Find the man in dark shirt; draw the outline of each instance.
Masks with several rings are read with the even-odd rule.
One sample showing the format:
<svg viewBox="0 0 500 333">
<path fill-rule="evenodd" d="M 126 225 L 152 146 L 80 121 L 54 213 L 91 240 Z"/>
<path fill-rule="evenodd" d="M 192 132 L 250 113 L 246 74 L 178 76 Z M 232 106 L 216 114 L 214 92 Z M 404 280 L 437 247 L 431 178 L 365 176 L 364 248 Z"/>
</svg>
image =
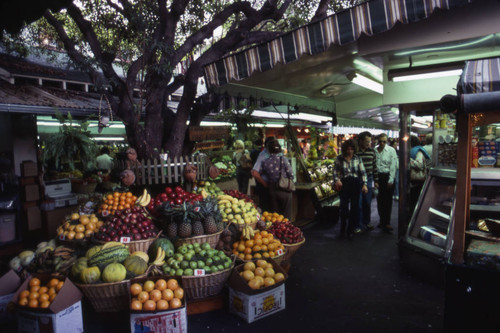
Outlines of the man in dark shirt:
<svg viewBox="0 0 500 333">
<path fill-rule="evenodd" d="M 371 223 L 371 203 L 373 195 L 373 188 L 378 188 L 378 175 L 375 150 L 371 148 L 372 138 L 372 133 L 365 131 L 358 134 L 358 144 L 359 148 L 357 155 L 361 158 L 367 174 L 368 181 L 367 185 L 368 189 L 368 193 L 361 193 L 359 210 L 360 214 L 359 223 L 358 227 L 355 229 L 355 233 L 359 233 L 365 230 L 369 230 L 374 229 Z"/>
</svg>

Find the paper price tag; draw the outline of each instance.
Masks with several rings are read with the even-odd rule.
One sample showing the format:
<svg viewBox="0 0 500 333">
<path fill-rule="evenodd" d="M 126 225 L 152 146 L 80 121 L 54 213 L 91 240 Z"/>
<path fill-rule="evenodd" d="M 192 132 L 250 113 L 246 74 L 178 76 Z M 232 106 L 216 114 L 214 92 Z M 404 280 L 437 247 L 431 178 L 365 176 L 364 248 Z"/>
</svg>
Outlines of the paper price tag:
<svg viewBox="0 0 500 333">
<path fill-rule="evenodd" d="M 121 237 L 120 240 L 121 243 L 126 243 L 124 244 L 129 243 L 130 243 L 131 240 L 130 237 Z"/>
<path fill-rule="evenodd" d="M 194 276 L 204 276 L 205 274 L 205 270 L 203 269 L 195 269 L 194 272 Z"/>
<path fill-rule="evenodd" d="M 199 207 L 195 207 L 194 210 L 195 212 L 199 212 L 201 208 Z"/>
<path fill-rule="evenodd" d="M 59 240 L 65 240 L 65 235 L 64 234 L 60 234 L 58 237 Z"/>
<path fill-rule="evenodd" d="M 277 249 L 276 253 L 278 254 L 276 255 L 282 255 L 284 253 L 282 249 Z"/>
</svg>

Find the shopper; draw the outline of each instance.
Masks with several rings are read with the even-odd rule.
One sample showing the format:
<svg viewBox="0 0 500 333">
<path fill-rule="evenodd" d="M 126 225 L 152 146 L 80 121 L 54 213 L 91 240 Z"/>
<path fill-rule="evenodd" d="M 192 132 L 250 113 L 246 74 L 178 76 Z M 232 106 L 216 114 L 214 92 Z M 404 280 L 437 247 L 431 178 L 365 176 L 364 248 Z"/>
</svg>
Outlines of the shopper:
<svg viewBox="0 0 500 333">
<path fill-rule="evenodd" d="M 387 134 L 383 133 L 378 136 L 378 145 L 375 149 L 377 156 L 377 163 L 379 186 L 379 193 L 377 197 L 377 207 L 380 220 L 378 227 L 389 233 L 393 230 L 392 226 L 390 225 L 394 188 L 394 184 L 396 173 L 396 167 L 398 163 L 398 158 L 395 149 L 388 145 L 388 138 Z"/>
<path fill-rule="evenodd" d="M 393 200 L 399 200 L 399 156 L 398 141 L 399 140 L 395 139 L 390 142 L 390 146 L 394 148 L 398 157 L 396 168 L 396 173 L 394 183 L 394 189 Z"/>
<path fill-rule="evenodd" d="M 137 153 L 135 149 L 133 148 L 128 148 L 126 151 L 125 170 L 131 170 L 135 175 L 135 179 L 142 176 L 142 166 L 141 162 L 137 159 Z M 121 177 L 122 179 L 122 184 L 123 182 L 123 177 Z"/>
<path fill-rule="evenodd" d="M 261 175 L 260 172 L 262 162 L 270 156 L 267 145 L 275 139 L 274 135 L 270 137 L 266 138 L 264 144 L 264 148 L 259 154 L 257 160 L 256 160 L 252 169 L 251 174 L 254 178 L 256 182 L 256 191 L 259 199 L 258 206 L 264 211 L 270 211 L 269 192 L 266 186 L 269 180 L 266 175 Z"/>
<path fill-rule="evenodd" d="M 429 157 L 430 158 L 426 160 L 427 164 L 427 167 L 430 168 L 432 163 L 433 149 L 433 137 L 432 133 L 428 133 L 425 138 L 425 144 L 423 147 L 426 151 Z"/>
<path fill-rule="evenodd" d="M 102 147 L 100 151 L 100 155 L 96 158 L 96 166 L 97 170 L 102 172 L 109 173 L 113 167 L 113 159 L 110 155 L 109 156 L 110 152 L 108 147 Z"/>
<path fill-rule="evenodd" d="M 372 139 L 372 133 L 365 131 L 358 134 L 358 144 L 359 150 L 356 155 L 360 157 L 367 174 L 367 186 L 368 190 L 367 193 L 361 193 L 360 200 L 360 206 L 359 213 L 360 211 L 359 223 L 354 233 L 359 233 L 365 230 L 372 230 L 373 228 L 371 221 L 371 205 L 373 193 L 373 188 L 378 188 L 378 174 L 376 160 L 376 151 L 371 147 Z"/>
<path fill-rule="evenodd" d="M 421 145 L 420 141 L 417 136 L 412 135 L 410 138 L 410 143 L 411 147 L 410 154 L 410 196 L 409 200 L 410 214 L 413 214 L 414 210 L 416 206 L 427 175 L 427 167 L 430 157 L 425 149 Z"/>
<path fill-rule="evenodd" d="M 285 218 L 292 220 L 292 192 L 282 190 L 277 186 L 282 173 L 287 178 L 293 180 L 294 177 L 292 169 L 288 159 L 280 154 L 282 150 L 281 146 L 277 140 L 272 140 L 268 145 L 269 157 L 263 161 L 260 170 L 260 174 L 268 180 L 266 186 L 269 191 L 270 206 L 272 211 L 284 215 Z"/>
<path fill-rule="evenodd" d="M 358 224 L 359 218 L 359 202 L 361 193 L 365 194 L 368 192 L 366 171 L 362 162 L 361 158 L 355 155 L 355 145 L 353 140 L 346 140 L 341 147 L 341 155 L 337 156 L 334 165 L 333 177 L 336 191 L 340 194 L 340 214 L 341 222 L 339 238 L 344 238 L 346 231 L 346 223 L 347 225 L 347 238 L 352 239 L 354 231 Z"/>
<path fill-rule="evenodd" d="M 248 186 L 251 175 L 251 171 L 253 164 L 248 150 L 245 149 L 244 141 L 240 140 L 236 140 L 234 144 L 235 151 L 233 154 L 233 162 L 236 166 L 236 177 L 238 185 L 238 190 L 242 193 L 247 194 L 248 190 Z"/>
<path fill-rule="evenodd" d="M 254 163 L 257 160 L 258 156 L 263 149 L 263 142 L 262 138 L 259 138 L 254 141 L 254 147 L 250 152 L 250 157 Z"/>
</svg>

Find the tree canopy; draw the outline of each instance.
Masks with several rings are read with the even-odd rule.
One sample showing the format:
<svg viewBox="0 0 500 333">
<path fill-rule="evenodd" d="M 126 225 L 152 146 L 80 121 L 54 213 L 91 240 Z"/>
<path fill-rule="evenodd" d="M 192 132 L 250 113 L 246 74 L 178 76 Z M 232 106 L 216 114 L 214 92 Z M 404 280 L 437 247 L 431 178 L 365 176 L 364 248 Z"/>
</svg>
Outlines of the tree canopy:
<svg viewBox="0 0 500 333">
<path fill-rule="evenodd" d="M 161 149 L 168 150 L 173 156 L 189 153 L 189 145 L 185 145 L 188 119 L 190 126 L 198 125 L 208 112 L 218 105 L 219 101 L 212 96 L 196 99 L 198 80 L 202 75 L 203 66 L 220 58 L 226 54 L 254 44 L 268 41 L 282 32 L 324 17 L 329 13 L 354 5 L 360 1 L 302 0 L 255 0 L 249 1 L 215 0 L 88 0 L 71 2 L 63 9 L 48 7 L 42 18 L 17 35 L 4 35 L 4 39 L 26 45 L 34 42 L 38 47 L 50 45 L 64 50 L 75 65 L 87 73 L 99 91 L 107 97 L 114 113 L 125 125 L 129 144 L 137 149 L 142 157 L 153 156 Z M 182 95 L 176 111 L 169 108 L 167 104 L 172 94 L 182 86 Z M 137 87 L 140 92 L 140 103 L 136 103 Z M 183 65 L 183 71 L 175 71 L 179 64 Z"/>
</svg>

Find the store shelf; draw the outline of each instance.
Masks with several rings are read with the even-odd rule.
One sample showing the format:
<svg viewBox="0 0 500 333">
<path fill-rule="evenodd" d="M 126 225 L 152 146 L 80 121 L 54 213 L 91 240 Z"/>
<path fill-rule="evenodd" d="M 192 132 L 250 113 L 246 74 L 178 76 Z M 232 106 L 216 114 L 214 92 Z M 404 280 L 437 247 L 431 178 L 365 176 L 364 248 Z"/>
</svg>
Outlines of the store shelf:
<svg viewBox="0 0 500 333">
<path fill-rule="evenodd" d="M 431 207 L 430 206 L 428 211 L 433 214 L 448 221 L 450 218 L 450 216 L 449 215 L 442 212 L 438 210 Z"/>
<path fill-rule="evenodd" d="M 500 212 L 500 206 L 488 205 L 481 205 L 471 204 L 470 206 L 470 210 L 472 211 L 491 212 Z"/>
</svg>

